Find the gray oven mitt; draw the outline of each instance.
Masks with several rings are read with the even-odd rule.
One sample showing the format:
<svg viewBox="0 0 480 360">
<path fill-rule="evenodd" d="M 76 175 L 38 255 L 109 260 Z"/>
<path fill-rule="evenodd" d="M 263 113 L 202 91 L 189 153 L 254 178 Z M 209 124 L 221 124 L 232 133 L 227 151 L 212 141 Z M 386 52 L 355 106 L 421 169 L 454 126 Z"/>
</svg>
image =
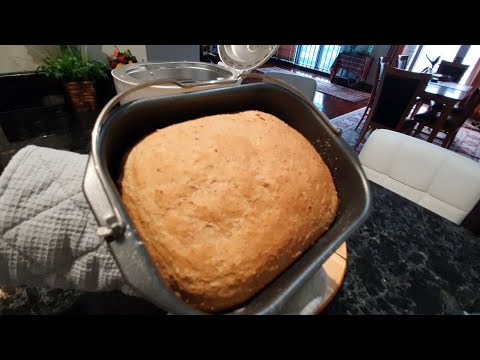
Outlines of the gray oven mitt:
<svg viewBox="0 0 480 360">
<path fill-rule="evenodd" d="M 96 236 L 98 226 L 81 189 L 88 156 L 74 153 L 29 145 L 18 152 L 11 160 L 0 177 L 0 285 L 46 287 L 92 291 L 104 291 L 118 289 L 130 295 L 134 294 L 125 282 L 114 259 L 105 243 Z"/>
</svg>

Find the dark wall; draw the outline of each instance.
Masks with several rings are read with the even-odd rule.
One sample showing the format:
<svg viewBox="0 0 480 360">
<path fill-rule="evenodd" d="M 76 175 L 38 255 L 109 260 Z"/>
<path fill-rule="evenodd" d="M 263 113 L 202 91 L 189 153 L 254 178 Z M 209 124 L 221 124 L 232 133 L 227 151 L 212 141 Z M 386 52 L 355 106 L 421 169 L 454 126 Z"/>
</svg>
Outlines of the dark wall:
<svg viewBox="0 0 480 360">
<path fill-rule="evenodd" d="M 51 95 L 63 95 L 62 85 L 60 81 L 51 80 L 41 75 L 34 73 L 19 73 L 15 74 L 4 74 L 0 75 L 0 112 L 15 110 L 26 108 L 38 107 L 42 106 L 46 96 Z"/>
<path fill-rule="evenodd" d="M 30 138 L 69 130 L 73 113 L 66 98 L 62 81 L 50 79 L 37 73 L 18 73 L 14 74 L 0 74 L 0 124 L 9 142 L 13 142 Z M 97 81 L 97 100 L 100 109 L 116 94 L 112 79 Z"/>
</svg>

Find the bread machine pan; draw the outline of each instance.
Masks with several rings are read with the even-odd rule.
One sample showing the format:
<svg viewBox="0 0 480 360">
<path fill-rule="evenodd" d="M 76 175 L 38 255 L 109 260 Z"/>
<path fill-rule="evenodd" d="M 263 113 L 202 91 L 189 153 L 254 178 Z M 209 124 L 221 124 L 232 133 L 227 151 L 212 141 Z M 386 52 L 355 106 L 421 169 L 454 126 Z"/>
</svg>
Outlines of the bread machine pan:
<svg viewBox="0 0 480 360">
<path fill-rule="evenodd" d="M 116 183 L 120 171 L 122 159 L 127 150 L 146 134 L 173 124 L 209 115 L 253 110 L 257 110 L 273 114 L 301 133 L 315 148 L 331 171 L 339 197 L 339 206 L 336 218 L 331 228 L 309 249 L 288 268 L 250 300 L 227 314 L 278 314 L 283 304 L 295 294 L 296 290 L 314 274 L 331 255 L 368 217 L 371 200 L 370 187 L 356 155 L 331 124 L 326 116 L 309 100 L 287 84 L 264 75 L 253 76 L 273 81 L 218 88 L 154 98 L 140 99 L 118 106 L 120 94 L 109 102 L 99 115 L 92 134 L 92 145 L 84 181 L 84 192 L 100 226 L 98 235 L 108 241 L 109 247 L 126 281 L 145 298 L 164 310 L 177 314 L 204 314 L 179 299 L 161 278 L 122 203 Z M 125 95 L 136 88 L 126 90 Z M 149 86 L 144 84 L 137 87 Z"/>
</svg>

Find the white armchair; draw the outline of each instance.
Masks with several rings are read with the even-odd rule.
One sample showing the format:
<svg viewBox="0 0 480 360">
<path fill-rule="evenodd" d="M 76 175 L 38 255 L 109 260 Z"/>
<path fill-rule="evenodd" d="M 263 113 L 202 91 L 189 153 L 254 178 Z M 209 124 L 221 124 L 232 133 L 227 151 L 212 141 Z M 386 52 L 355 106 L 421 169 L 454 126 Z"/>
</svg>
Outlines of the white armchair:
<svg viewBox="0 0 480 360">
<path fill-rule="evenodd" d="M 459 225 L 480 199 L 480 164 L 466 157 L 441 147 L 404 134 L 388 130 L 378 129 L 371 134 L 358 157 L 368 179 L 418 204 Z"/>
</svg>

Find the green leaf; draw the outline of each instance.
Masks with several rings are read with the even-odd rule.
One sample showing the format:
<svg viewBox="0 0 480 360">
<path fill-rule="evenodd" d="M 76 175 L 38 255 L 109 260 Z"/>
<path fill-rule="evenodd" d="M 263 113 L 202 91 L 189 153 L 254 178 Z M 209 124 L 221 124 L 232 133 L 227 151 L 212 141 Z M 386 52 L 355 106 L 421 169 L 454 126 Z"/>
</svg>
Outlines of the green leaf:
<svg viewBox="0 0 480 360">
<path fill-rule="evenodd" d="M 61 48 L 60 55 L 56 58 L 47 58 L 44 64 L 38 67 L 37 71 L 48 77 L 54 77 L 66 82 L 75 81 L 94 81 L 103 78 L 108 78 L 107 74 L 109 70 L 106 64 L 100 61 L 86 62 L 82 62 L 81 54 L 75 46 L 69 45 L 63 45 Z"/>
</svg>

